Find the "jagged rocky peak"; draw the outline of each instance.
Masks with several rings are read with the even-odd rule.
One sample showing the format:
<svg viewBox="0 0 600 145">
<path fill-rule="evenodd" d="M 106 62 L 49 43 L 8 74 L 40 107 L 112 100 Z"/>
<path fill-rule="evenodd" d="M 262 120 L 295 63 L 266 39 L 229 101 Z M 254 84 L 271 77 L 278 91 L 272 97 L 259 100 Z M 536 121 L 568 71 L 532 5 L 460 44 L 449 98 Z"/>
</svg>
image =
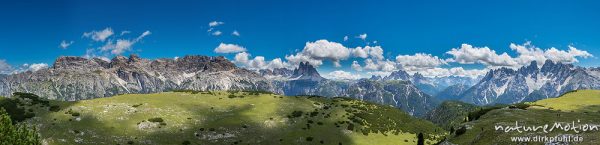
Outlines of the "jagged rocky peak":
<svg viewBox="0 0 600 145">
<path fill-rule="evenodd" d="M 529 65 L 525 66 L 522 67 L 518 69 L 518 72 L 522 74 L 533 74 L 539 70 L 537 61 L 532 61 Z"/>
<path fill-rule="evenodd" d="M 100 59 L 96 60 L 95 59 L 91 60 L 86 58 L 73 56 L 61 56 L 55 61 L 53 65 L 53 69 L 88 69 L 100 67 L 104 67 L 98 62 L 100 62 L 104 61 Z"/>
<path fill-rule="evenodd" d="M 427 79 L 420 73 L 418 72 L 416 73 L 412 76 L 414 80 L 422 80 Z"/>
<path fill-rule="evenodd" d="M 119 56 L 121 55 L 115 57 L 111 60 L 110 65 L 111 68 L 119 67 L 123 67 L 127 65 L 129 59 L 123 56 Z"/>
<path fill-rule="evenodd" d="M 134 54 L 131 54 L 128 60 L 128 63 L 133 63 L 142 61 L 142 57 L 141 59 L 138 55 Z"/>
<path fill-rule="evenodd" d="M 373 80 L 378 81 L 383 79 L 381 76 L 377 75 L 372 75 L 370 79 L 371 80 Z"/>
<path fill-rule="evenodd" d="M 494 78 L 503 77 L 509 75 L 515 74 L 516 71 L 513 69 L 505 67 L 501 67 L 503 68 L 494 69 L 490 70 L 483 79 L 490 78 Z"/>
<path fill-rule="evenodd" d="M 411 76 L 405 71 L 403 70 L 399 70 L 394 72 L 393 72 L 388 76 L 384 77 L 384 80 L 402 80 L 406 81 L 410 80 Z"/>
<path fill-rule="evenodd" d="M 298 65 L 300 66 L 294 70 L 291 78 L 301 80 L 307 80 L 305 79 L 314 80 L 323 80 L 324 78 L 320 76 L 320 75 L 318 72 L 310 63 L 306 62 L 302 62 Z"/>
<path fill-rule="evenodd" d="M 563 70 L 569 70 L 575 67 L 571 64 L 564 64 L 559 62 L 555 62 L 551 60 L 546 60 L 544 64 L 540 70 L 542 72 L 546 72 L 544 73 L 551 72 L 557 72 Z"/>
<path fill-rule="evenodd" d="M 294 71 L 286 68 L 276 68 L 272 69 L 265 69 L 259 70 L 259 73 L 263 76 L 274 76 L 291 77 L 293 75 Z"/>
<path fill-rule="evenodd" d="M 202 70 L 205 71 L 227 71 L 232 70 L 237 68 L 237 66 L 233 63 L 226 59 L 225 57 L 221 56 L 214 57 L 208 56 L 193 55 L 189 55 L 182 58 L 176 60 L 176 65 L 177 69 L 190 69 L 196 71 Z"/>
</svg>

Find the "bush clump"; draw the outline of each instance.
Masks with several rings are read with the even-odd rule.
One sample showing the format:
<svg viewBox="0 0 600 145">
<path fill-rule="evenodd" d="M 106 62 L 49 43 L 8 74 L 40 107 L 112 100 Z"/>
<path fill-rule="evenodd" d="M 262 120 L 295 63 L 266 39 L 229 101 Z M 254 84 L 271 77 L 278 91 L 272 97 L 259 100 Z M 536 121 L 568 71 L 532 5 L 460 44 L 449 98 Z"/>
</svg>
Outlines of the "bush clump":
<svg viewBox="0 0 600 145">
<path fill-rule="evenodd" d="M 131 106 L 135 108 L 136 108 L 144 104 L 139 103 L 141 104 L 137 104 Z"/>
<path fill-rule="evenodd" d="M 303 113 L 302 111 L 293 111 L 291 117 L 292 118 L 301 117 Z"/>
<path fill-rule="evenodd" d="M 464 126 L 461 127 L 455 131 L 455 135 L 458 136 L 462 135 L 463 134 L 467 131 L 467 128 Z"/>
<path fill-rule="evenodd" d="M 518 104 L 514 104 L 510 106 L 509 107 L 509 108 L 514 109 L 519 109 L 526 110 L 526 108 L 530 107 L 530 105 L 525 103 L 516 103 Z"/>
<path fill-rule="evenodd" d="M 185 140 L 187 141 L 183 141 L 182 144 L 183 145 L 190 145 L 191 143 L 192 142 Z"/>
<path fill-rule="evenodd" d="M 194 94 L 203 93 L 203 91 L 188 90 L 173 90 L 173 92 L 181 92 Z"/>
<path fill-rule="evenodd" d="M 163 119 L 159 117 L 154 117 L 156 118 L 152 118 L 148 119 L 148 121 L 153 122 L 164 122 L 164 120 Z"/>
<path fill-rule="evenodd" d="M 494 107 L 490 107 L 477 110 L 478 111 L 470 112 L 468 115 L 468 121 L 473 121 L 478 119 L 482 116 L 488 112 L 493 110 L 503 108 L 500 106 L 492 106 Z"/>
<path fill-rule="evenodd" d="M 60 111 L 60 107 L 56 105 L 51 106 L 49 107 L 49 111 L 56 112 Z"/>
<path fill-rule="evenodd" d="M 312 141 L 313 139 L 313 137 L 308 137 L 307 136 L 306 141 Z"/>
</svg>

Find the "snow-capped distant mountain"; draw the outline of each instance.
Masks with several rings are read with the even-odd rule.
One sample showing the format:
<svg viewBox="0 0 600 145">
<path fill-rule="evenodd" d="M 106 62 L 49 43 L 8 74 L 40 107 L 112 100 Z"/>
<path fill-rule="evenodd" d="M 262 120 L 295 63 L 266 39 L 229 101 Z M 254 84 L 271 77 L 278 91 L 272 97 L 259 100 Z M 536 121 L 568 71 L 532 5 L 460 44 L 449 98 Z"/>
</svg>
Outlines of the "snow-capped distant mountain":
<svg viewBox="0 0 600 145">
<path fill-rule="evenodd" d="M 507 104 L 528 101 L 533 101 L 548 98 L 558 97 L 559 95 L 572 90 L 583 89 L 600 89 L 600 70 L 596 68 L 587 68 L 577 67 L 570 64 L 555 63 L 554 61 L 547 60 L 540 69 L 535 61 L 528 65 L 515 70 L 507 68 L 502 68 L 494 70 L 490 70 L 482 79 L 479 83 L 472 87 L 463 94 L 462 102 L 463 101 L 480 105 L 493 104 Z"/>
<path fill-rule="evenodd" d="M 371 79 L 388 80 L 399 80 L 410 81 L 418 88 L 422 91 L 429 95 L 434 96 L 441 92 L 445 89 L 451 86 L 458 85 L 462 85 L 470 87 L 477 83 L 481 79 L 480 77 L 476 78 L 456 76 L 434 77 L 426 77 L 419 73 L 412 74 L 412 76 L 403 70 L 398 70 L 383 78 L 374 75 Z"/>
</svg>

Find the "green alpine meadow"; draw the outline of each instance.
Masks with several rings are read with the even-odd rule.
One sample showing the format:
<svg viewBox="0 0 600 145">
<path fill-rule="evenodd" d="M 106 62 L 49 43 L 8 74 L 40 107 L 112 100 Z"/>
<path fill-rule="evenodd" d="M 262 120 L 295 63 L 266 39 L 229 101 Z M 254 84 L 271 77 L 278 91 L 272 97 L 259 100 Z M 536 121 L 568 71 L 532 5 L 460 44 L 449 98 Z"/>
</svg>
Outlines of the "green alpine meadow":
<svg viewBox="0 0 600 145">
<path fill-rule="evenodd" d="M 49 101 L 48 105 L 34 103 L 29 99 L 19 99 L 19 94 L 11 99 L 3 99 L 3 101 L 12 100 L 22 105 L 20 109 L 36 115 L 23 121 L 36 127 L 44 144 L 58 145 L 71 144 L 347 144 L 417 144 L 420 133 L 425 144 L 438 143 L 448 132 L 426 120 L 415 118 L 394 107 L 384 106 L 346 98 L 326 98 L 315 96 L 284 96 L 259 92 L 228 92 L 220 91 L 210 92 L 180 91 L 151 94 L 132 94 L 73 102 Z"/>
<path fill-rule="evenodd" d="M 484 107 L 475 112 L 465 115 L 461 113 L 456 113 L 469 121 L 460 124 L 452 134 L 450 134 L 447 141 L 456 144 L 476 144 L 480 145 L 493 144 L 543 144 L 550 141 L 533 141 L 535 136 L 546 137 L 558 137 L 563 139 L 555 138 L 554 143 L 568 142 L 565 140 L 570 138 L 571 142 L 575 144 L 594 145 L 600 143 L 600 132 L 598 124 L 600 121 L 600 90 L 577 90 L 565 94 L 557 98 L 546 99 L 537 101 L 511 105 Z M 535 131 L 525 131 L 527 127 L 531 128 L 540 127 Z M 548 125 L 545 133 L 542 126 Z M 574 137 L 582 138 L 582 140 L 575 141 Z M 520 132 L 515 128 L 521 125 Z M 530 137 L 528 142 L 524 137 Z M 554 124 L 560 124 L 560 127 Z M 518 126 L 514 122 L 518 122 Z"/>
</svg>

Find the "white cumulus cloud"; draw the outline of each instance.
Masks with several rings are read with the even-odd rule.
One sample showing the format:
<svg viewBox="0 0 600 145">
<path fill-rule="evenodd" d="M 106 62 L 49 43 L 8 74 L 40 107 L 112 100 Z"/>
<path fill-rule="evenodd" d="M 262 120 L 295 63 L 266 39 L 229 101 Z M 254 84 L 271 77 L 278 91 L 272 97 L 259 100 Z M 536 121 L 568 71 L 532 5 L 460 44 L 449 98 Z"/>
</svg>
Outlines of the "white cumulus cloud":
<svg viewBox="0 0 600 145">
<path fill-rule="evenodd" d="M 375 60 L 368 58 L 370 59 L 365 59 L 364 63 L 365 63 L 364 67 L 362 67 L 366 70 L 377 71 L 381 71 L 390 72 L 398 69 L 397 65 L 395 62 L 387 60 Z"/>
<path fill-rule="evenodd" d="M 469 64 L 480 63 L 489 66 L 514 66 L 518 63 L 514 61 L 511 56 L 509 56 L 506 52 L 501 54 L 497 54 L 496 51 L 491 49 L 487 47 L 474 47 L 468 44 L 462 44 L 460 48 L 453 48 L 446 53 L 451 55 L 454 57 L 448 60 L 450 62 L 456 62 L 462 64 Z"/>
<path fill-rule="evenodd" d="M 281 68 L 288 68 L 291 66 L 285 62 L 283 62 L 280 58 L 276 58 L 270 61 L 264 60 L 266 59 L 262 56 L 257 56 L 251 59 L 251 54 L 245 52 L 241 52 L 237 54 L 236 54 L 233 62 L 245 68 L 252 70 L 268 69 Z"/>
<path fill-rule="evenodd" d="M 367 58 L 369 57 L 374 58 L 380 60 L 384 59 L 383 54 L 383 48 L 380 46 L 372 46 L 374 47 L 368 46 L 363 47 L 365 48 L 359 47 L 355 48 L 351 50 L 352 54 L 354 57 Z"/>
<path fill-rule="evenodd" d="M 353 61 L 351 67 L 352 69 L 358 71 L 362 71 L 363 70 L 362 66 L 357 62 L 359 61 Z"/>
<path fill-rule="evenodd" d="M 357 74 L 353 74 L 350 72 L 348 72 L 340 70 L 335 70 L 337 71 L 333 71 L 325 75 L 326 78 L 337 80 L 356 80 L 361 78 L 361 76 Z"/>
<path fill-rule="evenodd" d="M 217 21 L 213 21 L 208 23 L 209 27 L 215 27 L 221 25 L 225 24 L 224 23 L 224 22 Z"/>
<path fill-rule="evenodd" d="M 149 31 L 145 31 L 139 36 L 134 39 L 118 39 L 114 41 L 108 41 L 104 46 L 100 47 L 100 50 L 103 52 L 110 52 L 110 53 L 115 55 L 119 55 L 127 51 L 130 51 L 132 48 L 132 46 L 140 41 L 145 37 L 151 34 L 151 32 Z"/>
<path fill-rule="evenodd" d="M 246 51 L 246 48 L 243 47 L 235 44 L 230 44 L 220 43 L 214 50 L 214 52 L 219 53 L 235 53 L 242 52 Z"/>
<path fill-rule="evenodd" d="M 218 30 L 212 33 L 211 34 L 215 36 L 219 36 L 223 33 L 222 32 Z"/>
<path fill-rule="evenodd" d="M 516 52 L 516 57 L 512 57 L 505 52 L 501 54 L 499 54 L 495 51 L 487 47 L 474 47 L 468 44 L 462 44 L 460 48 L 454 48 L 446 53 L 454 56 L 446 61 L 451 62 L 456 62 L 462 64 L 473 64 L 477 63 L 486 65 L 488 67 L 493 68 L 502 67 L 517 68 L 525 65 L 529 65 L 532 61 L 536 61 L 538 65 L 542 65 L 547 60 L 551 60 L 555 62 L 568 63 L 574 63 L 578 62 L 578 58 L 584 58 L 593 57 L 593 55 L 586 51 L 580 50 L 570 45 L 568 50 L 562 50 L 552 47 L 545 50 L 534 46 L 529 42 L 520 45 L 512 43 L 509 45 L 510 49 Z"/>
<path fill-rule="evenodd" d="M 240 36 L 240 33 L 236 30 L 235 29 L 232 33 L 232 35 L 236 36 Z"/>
<path fill-rule="evenodd" d="M 121 31 L 120 35 L 123 36 L 121 35 L 125 35 L 131 33 L 131 31 L 126 31 L 128 30 L 124 31 Z"/>
<path fill-rule="evenodd" d="M 43 69 L 48 68 L 49 65 L 45 63 L 36 63 L 29 65 L 28 70 L 36 72 L 34 71 L 37 71 Z"/>
<path fill-rule="evenodd" d="M 417 53 L 414 55 L 398 55 L 396 58 L 396 62 L 402 65 L 404 69 L 413 69 L 430 68 L 439 67 L 439 66 L 447 64 L 444 60 L 441 59 L 436 56 L 432 56 L 431 54 Z"/>
<path fill-rule="evenodd" d="M 102 30 L 98 31 L 85 32 L 83 35 L 83 37 L 91 38 L 92 40 L 97 41 L 104 41 L 109 37 L 113 35 L 114 33 L 112 29 L 112 28 L 109 27 Z"/>
<path fill-rule="evenodd" d="M 363 40 L 366 40 L 367 36 L 367 35 L 368 34 L 365 33 L 361 34 L 355 37 L 358 38 L 359 38 Z"/>
<path fill-rule="evenodd" d="M 529 41 L 521 45 L 511 43 L 509 47 L 515 51 L 519 54 L 514 60 L 520 64 L 518 65 L 528 65 L 533 61 L 537 61 L 538 65 L 542 65 L 546 60 L 551 60 L 555 62 L 568 63 L 574 63 L 578 62 L 578 57 L 585 58 L 594 56 L 586 51 L 580 50 L 572 46 L 567 46 L 570 48 L 567 50 L 560 50 L 553 47 L 543 50 L 540 48 L 533 46 Z"/>
<path fill-rule="evenodd" d="M 314 42 L 307 42 L 303 50 L 295 55 L 290 55 L 286 56 L 287 60 L 295 64 L 302 62 L 308 62 L 313 65 L 317 66 L 321 65 L 323 60 L 329 60 L 333 62 L 336 67 L 340 67 L 339 61 L 344 60 L 350 57 L 350 50 L 341 44 L 336 42 L 331 42 L 327 40 L 323 39 L 322 40 L 318 40 Z"/>
<path fill-rule="evenodd" d="M 67 48 L 75 42 L 73 41 L 69 41 L 63 40 L 59 45 L 60 48 L 65 49 Z"/>
</svg>

